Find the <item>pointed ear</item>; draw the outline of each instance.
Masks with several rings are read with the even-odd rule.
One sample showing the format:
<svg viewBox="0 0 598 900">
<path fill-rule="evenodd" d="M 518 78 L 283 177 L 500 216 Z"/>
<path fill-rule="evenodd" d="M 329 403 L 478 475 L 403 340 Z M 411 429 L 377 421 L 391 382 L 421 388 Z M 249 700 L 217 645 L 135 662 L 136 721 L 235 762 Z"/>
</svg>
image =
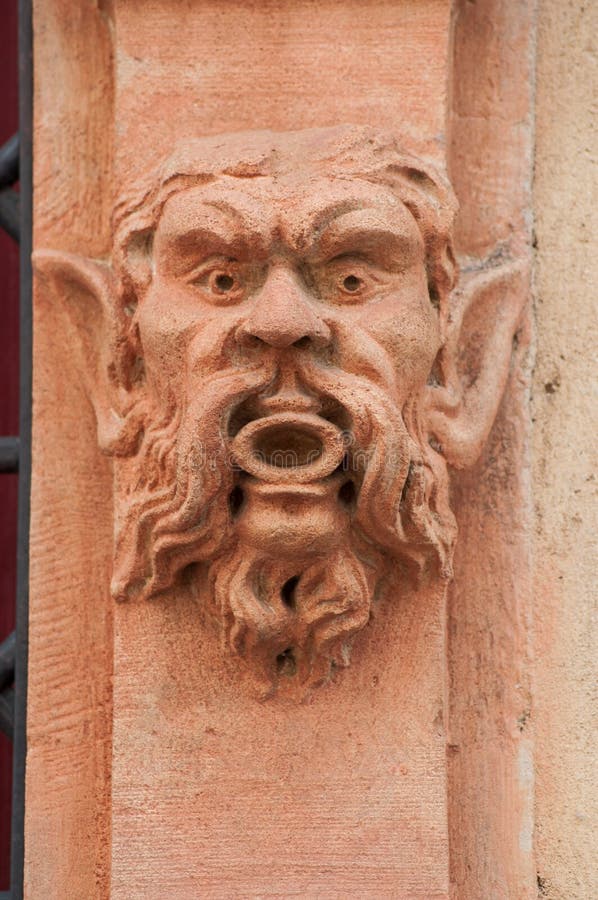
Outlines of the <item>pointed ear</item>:
<svg viewBox="0 0 598 900">
<path fill-rule="evenodd" d="M 461 286 L 453 293 L 445 343 L 439 355 L 437 369 L 441 383 L 428 386 L 426 402 L 428 433 L 437 443 L 448 463 L 457 468 L 464 468 L 476 463 L 494 422 L 509 374 L 514 341 L 528 294 L 528 265 L 519 261 L 465 276 Z"/>
<path fill-rule="evenodd" d="M 77 345 L 81 352 L 81 376 L 96 415 L 99 445 L 105 452 L 125 455 L 131 452 L 139 431 L 140 418 L 134 390 L 130 382 L 134 359 L 134 354 L 127 337 L 132 322 L 120 305 L 115 277 L 109 265 L 74 254 L 59 251 L 39 250 L 32 257 L 34 271 L 41 286 L 52 294 L 53 301 L 60 304 L 76 335 Z"/>
</svg>

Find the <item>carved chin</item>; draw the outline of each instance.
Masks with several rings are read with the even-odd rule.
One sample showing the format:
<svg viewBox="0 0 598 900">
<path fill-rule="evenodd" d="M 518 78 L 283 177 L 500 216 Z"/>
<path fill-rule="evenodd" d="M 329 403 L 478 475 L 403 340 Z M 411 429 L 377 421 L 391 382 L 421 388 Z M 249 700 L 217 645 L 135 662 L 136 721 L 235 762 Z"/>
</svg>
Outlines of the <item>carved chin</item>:
<svg viewBox="0 0 598 900">
<path fill-rule="evenodd" d="M 373 569 L 357 557 L 352 526 L 358 492 L 359 473 L 352 470 L 348 434 L 321 416 L 310 413 L 282 413 L 260 416 L 242 427 L 230 441 L 236 484 L 231 495 L 233 549 L 211 565 L 213 597 L 231 652 L 246 657 L 254 674 L 268 691 L 293 683 L 314 684 L 327 678 L 333 666 L 347 665 L 350 638 L 367 623 L 370 614 Z"/>
</svg>

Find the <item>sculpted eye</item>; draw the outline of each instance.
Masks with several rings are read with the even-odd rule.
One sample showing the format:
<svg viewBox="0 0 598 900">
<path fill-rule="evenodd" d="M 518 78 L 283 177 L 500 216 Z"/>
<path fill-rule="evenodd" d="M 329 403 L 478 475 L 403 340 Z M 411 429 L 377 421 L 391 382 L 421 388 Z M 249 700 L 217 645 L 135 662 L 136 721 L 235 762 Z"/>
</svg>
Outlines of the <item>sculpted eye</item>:
<svg viewBox="0 0 598 900">
<path fill-rule="evenodd" d="M 207 267 L 195 273 L 190 283 L 201 290 L 207 300 L 217 303 L 233 303 L 241 300 L 245 291 L 245 281 L 234 262 L 227 264 Z"/>
<path fill-rule="evenodd" d="M 355 293 L 362 289 L 364 285 L 363 280 L 354 274 L 350 274 L 345 277 L 342 283 L 344 289 L 351 293 Z"/>
<path fill-rule="evenodd" d="M 212 272 L 209 279 L 209 287 L 213 292 L 221 295 L 225 295 L 233 293 L 239 290 L 240 286 L 239 282 L 232 274 L 224 272 Z"/>
<path fill-rule="evenodd" d="M 331 259 L 313 271 L 317 290 L 321 297 L 334 304 L 347 305 L 365 304 L 376 297 L 385 287 L 389 280 L 389 275 L 382 268 L 355 253 L 340 255 Z"/>
<path fill-rule="evenodd" d="M 336 299 L 340 302 L 360 302 L 367 299 L 371 293 L 373 285 L 373 280 L 369 273 L 363 272 L 363 267 L 357 268 L 343 266 L 337 273 L 334 278 Z"/>
</svg>

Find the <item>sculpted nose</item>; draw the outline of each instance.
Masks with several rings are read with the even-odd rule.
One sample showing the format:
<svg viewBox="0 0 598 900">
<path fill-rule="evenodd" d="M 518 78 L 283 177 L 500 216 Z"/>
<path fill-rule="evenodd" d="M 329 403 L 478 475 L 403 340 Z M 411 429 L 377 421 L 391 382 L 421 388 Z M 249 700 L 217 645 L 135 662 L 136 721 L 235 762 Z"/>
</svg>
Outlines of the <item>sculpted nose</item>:
<svg viewBox="0 0 598 900">
<path fill-rule="evenodd" d="M 288 348 L 294 345 L 321 347 L 326 346 L 330 339 L 330 330 L 314 309 L 312 303 L 294 274 L 285 270 L 271 272 L 259 294 L 255 299 L 250 313 L 239 327 L 237 333 L 237 338 L 244 346 L 258 342 L 280 349 Z"/>
</svg>

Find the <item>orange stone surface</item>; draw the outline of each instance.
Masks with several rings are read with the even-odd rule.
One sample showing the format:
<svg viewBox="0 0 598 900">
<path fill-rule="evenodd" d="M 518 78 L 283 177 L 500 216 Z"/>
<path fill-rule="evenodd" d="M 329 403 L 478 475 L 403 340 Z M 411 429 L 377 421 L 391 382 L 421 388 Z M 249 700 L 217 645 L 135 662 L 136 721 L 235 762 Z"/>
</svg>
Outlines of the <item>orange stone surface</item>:
<svg viewBox="0 0 598 900">
<path fill-rule="evenodd" d="M 529 10 L 506 13 L 497 3 L 455 4 L 453 32 L 449 0 L 236 2 L 115 1 L 94 9 L 55 0 L 36 4 L 35 204 L 36 290 L 29 747 L 27 785 L 27 897 L 372 897 L 429 898 L 532 897 L 530 748 L 526 733 L 529 587 L 525 478 L 529 265 Z M 367 459 L 352 481 L 338 475 L 343 462 L 372 447 L 380 458 L 378 482 Z M 198 434 L 217 461 L 213 482 L 199 478 Z M 518 65 L 521 89 L 495 95 L 496 75 Z M 329 618 L 313 615 L 320 585 L 337 590 Z M 314 450 L 317 458 L 279 464 L 272 455 Z M 454 229 L 452 196 L 442 173 L 446 167 L 462 207 Z M 453 512 L 459 527 L 454 581 L 446 597 L 455 538 Z M 199 233 L 211 252 L 189 261 Z M 457 288 L 452 239 L 463 271 Z"/>
</svg>

